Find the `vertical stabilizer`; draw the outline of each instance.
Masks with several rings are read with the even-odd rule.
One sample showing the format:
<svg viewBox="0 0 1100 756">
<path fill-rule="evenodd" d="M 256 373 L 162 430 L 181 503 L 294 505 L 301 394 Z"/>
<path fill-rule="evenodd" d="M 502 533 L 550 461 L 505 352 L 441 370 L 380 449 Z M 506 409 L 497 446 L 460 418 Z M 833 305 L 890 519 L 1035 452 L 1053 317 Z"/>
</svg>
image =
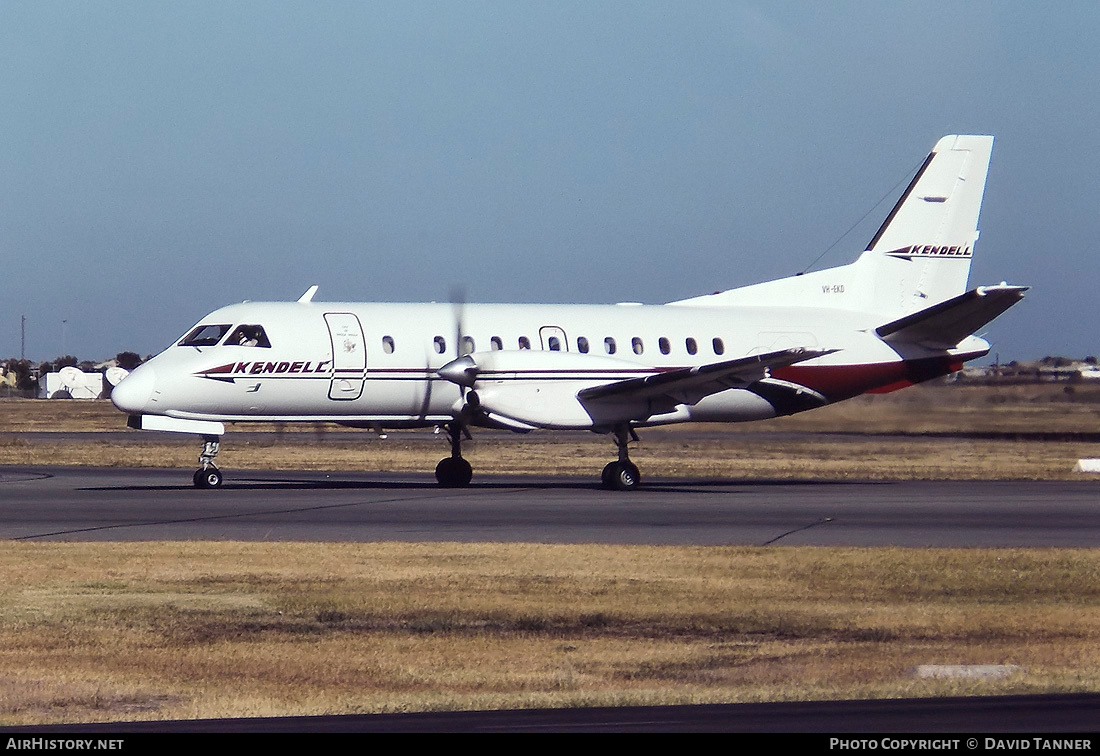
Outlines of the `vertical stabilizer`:
<svg viewBox="0 0 1100 756">
<path fill-rule="evenodd" d="M 772 306 L 783 303 L 796 303 L 802 306 L 875 313 L 885 321 L 895 320 L 965 293 L 974 246 L 978 236 L 978 221 L 993 142 L 993 136 L 953 135 L 940 139 L 861 256 L 851 264 L 678 301 L 669 304 L 699 306 Z"/>
<path fill-rule="evenodd" d="M 965 292 L 975 243 L 978 237 L 978 221 L 993 142 L 993 136 L 953 135 L 940 139 L 857 263 L 860 278 L 870 296 L 869 309 L 889 315 L 906 315 Z"/>
</svg>

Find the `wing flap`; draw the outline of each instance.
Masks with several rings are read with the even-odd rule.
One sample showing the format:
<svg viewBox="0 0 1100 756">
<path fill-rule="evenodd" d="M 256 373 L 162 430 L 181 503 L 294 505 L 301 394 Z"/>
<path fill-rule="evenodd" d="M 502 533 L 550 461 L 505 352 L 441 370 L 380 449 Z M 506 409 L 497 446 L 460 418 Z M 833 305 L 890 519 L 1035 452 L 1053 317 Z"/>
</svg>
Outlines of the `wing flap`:
<svg viewBox="0 0 1100 756">
<path fill-rule="evenodd" d="M 887 343 L 911 343 L 935 349 L 951 349 L 1020 300 L 1029 287 L 1002 284 L 996 286 L 980 287 L 876 328 L 876 333 Z"/>
<path fill-rule="evenodd" d="M 834 352 L 836 350 L 824 350 L 799 347 L 763 354 L 624 380 L 583 389 L 577 395 L 583 401 L 609 400 L 622 401 L 650 400 L 659 397 L 668 397 L 682 403 L 692 404 L 709 395 L 730 388 L 745 386 L 767 377 L 769 369 L 783 367 Z"/>
</svg>

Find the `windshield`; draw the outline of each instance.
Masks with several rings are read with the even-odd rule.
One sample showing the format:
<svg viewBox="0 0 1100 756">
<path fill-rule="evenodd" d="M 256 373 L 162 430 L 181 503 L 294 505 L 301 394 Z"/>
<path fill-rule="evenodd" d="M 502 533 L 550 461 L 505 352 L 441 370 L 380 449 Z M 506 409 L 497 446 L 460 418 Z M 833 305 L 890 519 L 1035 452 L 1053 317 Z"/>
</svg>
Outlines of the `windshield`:
<svg viewBox="0 0 1100 756">
<path fill-rule="evenodd" d="M 179 342 L 179 346 L 189 346 L 196 347 L 216 345 L 231 327 L 231 324 L 201 324 L 193 329 L 184 339 Z"/>
</svg>

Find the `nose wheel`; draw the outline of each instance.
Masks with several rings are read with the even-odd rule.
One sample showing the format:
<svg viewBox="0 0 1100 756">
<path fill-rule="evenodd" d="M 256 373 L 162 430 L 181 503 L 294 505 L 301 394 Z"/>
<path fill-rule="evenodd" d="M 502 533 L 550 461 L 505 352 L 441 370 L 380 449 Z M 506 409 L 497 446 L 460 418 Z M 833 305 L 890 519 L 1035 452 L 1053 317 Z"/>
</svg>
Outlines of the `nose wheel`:
<svg viewBox="0 0 1100 756">
<path fill-rule="evenodd" d="M 223 476 L 214 461 L 220 449 L 220 436 L 203 436 L 203 450 L 199 457 L 201 467 L 193 474 L 193 482 L 196 487 L 202 489 L 212 489 L 221 487 L 223 482 Z"/>
</svg>

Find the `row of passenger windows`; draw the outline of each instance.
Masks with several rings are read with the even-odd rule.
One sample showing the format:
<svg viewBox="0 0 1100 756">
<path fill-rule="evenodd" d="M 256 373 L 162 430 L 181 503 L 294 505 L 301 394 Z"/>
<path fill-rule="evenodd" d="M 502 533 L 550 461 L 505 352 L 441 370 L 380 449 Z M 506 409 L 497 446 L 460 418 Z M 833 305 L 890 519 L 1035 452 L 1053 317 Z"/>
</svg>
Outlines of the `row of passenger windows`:
<svg viewBox="0 0 1100 756">
<path fill-rule="evenodd" d="M 180 342 L 180 346 L 212 346 L 222 342 L 224 336 L 233 327 L 229 324 L 199 325 Z M 241 325 L 223 342 L 227 345 L 254 346 L 270 348 L 271 344 L 262 326 L 258 325 Z M 565 351 L 562 335 L 551 334 L 546 337 L 546 347 L 548 351 Z M 462 336 L 460 352 L 467 355 L 476 351 L 476 341 L 470 336 Z M 617 354 L 619 347 L 615 338 L 608 336 L 603 339 L 603 352 L 609 355 Z M 637 355 L 644 355 L 645 347 L 642 338 L 635 336 L 630 341 L 630 350 Z M 580 335 L 576 340 L 576 350 L 581 353 L 588 354 L 592 347 L 588 338 Z M 661 336 L 657 341 L 660 354 L 669 355 L 672 351 L 672 344 L 669 338 Z M 435 336 L 433 340 L 434 351 L 438 354 L 446 354 L 447 342 L 444 336 Z M 688 355 L 696 355 L 700 349 L 695 338 L 688 337 L 684 341 L 684 348 Z M 396 350 L 393 336 L 385 335 L 382 339 L 382 349 L 385 354 L 392 354 Z M 711 338 L 711 349 L 716 356 L 724 354 L 725 349 L 722 338 Z M 505 348 L 504 342 L 500 336 L 491 336 L 490 341 L 490 350 L 499 351 Z M 530 350 L 533 346 L 528 336 L 519 336 L 516 343 L 519 350 Z"/>
<path fill-rule="evenodd" d="M 565 351 L 561 336 L 551 334 L 547 339 L 546 347 L 548 351 Z M 606 354 L 615 355 L 619 348 L 616 338 L 608 336 L 603 339 L 603 349 Z M 462 336 L 461 354 L 468 354 L 476 351 L 476 343 L 471 336 Z M 588 337 L 581 336 L 576 338 L 576 350 L 581 353 L 588 354 L 592 348 Z M 642 355 L 645 351 L 643 339 L 636 336 L 630 340 L 630 350 L 637 355 Z M 447 350 L 447 342 L 444 336 L 435 336 L 433 342 L 434 351 L 438 354 L 444 354 Z M 672 353 L 672 344 L 669 338 L 661 336 L 658 340 L 658 348 L 661 354 L 667 355 Z M 690 355 L 696 355 L 700 349 L 695 338 L 688 337 L 684 341 L 684 349 Z M 711 339 L 711 349 L 715 355 L 722 355 L 726 351 L 721 338 L 716 337 Z M 519 350 L 528 350 L 532 349 L 530 338 L 521 335 L 516 342 Z M 504 349 L 503 339 L 494 335 L 490 340 L 490 350 L 499 351 Z M 383 336 L 383 349 L 387 355 L 394 352 L 394 343 L 391 336 Z"/>
</svg>

